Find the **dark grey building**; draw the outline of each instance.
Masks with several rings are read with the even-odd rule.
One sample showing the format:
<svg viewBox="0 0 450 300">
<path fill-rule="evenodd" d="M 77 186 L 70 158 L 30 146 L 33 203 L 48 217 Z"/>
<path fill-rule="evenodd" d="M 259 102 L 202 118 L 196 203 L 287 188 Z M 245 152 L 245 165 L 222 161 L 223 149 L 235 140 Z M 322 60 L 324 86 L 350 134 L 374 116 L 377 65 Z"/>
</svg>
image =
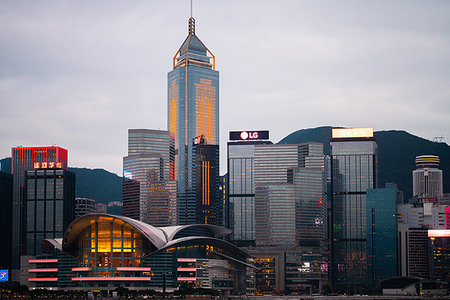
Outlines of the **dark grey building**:
<svg viewBox="0 0 450 300">
<path fill-rule="evenodd" d="M 205 224 L 220 225 L 222 211 L 223 211 L 219 195 L 219 146 L 199 143 L 195 145 L 196 173 L 196 224 Z"/>
<path fill-rule="evenodd" d="M 3 245 L 0 249 L 0 269 L 11 269 L 11 256 L 12 234 L 12 211 L 13 193 L 12 189 L 13 185 L 13 175 L 0 171 L 0 227 L 2 231 L 0 235 L 0 244 Z"/>
<path fill-rule="evenodd" d="M 25 183 L 25 195 L 24 224 L 26 224 L 22 229 L 22 234 L 24 246 L 24 254 L 35 256 L 41 254 L 41 243 L 43 239 L 52 238 L 62 238 L 65 230 L 75 218 L 75 173 L 62 169 L 53 168 L 49 169 L 40 168 L 35 170 L 26 172 Z"/>
<path fill-rule="evenodd" d="M 370 280 L 368 269 L 367 235 L 366 228 L 367 224 L 366 199 L 367 189 L 377 188 L 377 144 L 373 136 L 373 128 L 356 128 L 352 129 L 332 129 L 332 155 L 332 246 L 331 250 L 332 258 L 332 284 L 365 284 Z"/>
</svg>

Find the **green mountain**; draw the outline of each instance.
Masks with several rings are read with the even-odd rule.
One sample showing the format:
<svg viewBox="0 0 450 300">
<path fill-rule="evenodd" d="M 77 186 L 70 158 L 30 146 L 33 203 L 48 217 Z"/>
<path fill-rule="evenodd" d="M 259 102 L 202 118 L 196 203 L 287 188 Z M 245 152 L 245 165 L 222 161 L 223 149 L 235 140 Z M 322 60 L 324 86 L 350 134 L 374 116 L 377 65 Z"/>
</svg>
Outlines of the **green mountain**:
<svg viewBox="0 0 450 300">
<path fill-rule="evenodd" d="M 88 198 L 96 200 L 97 203 L 104 203 L 106 204 L 113 201 L 122 201 L 122 178 L 115 174 L 102 169 L 73 168 L 68 169 L 76 174 L 76 196 Z"/>
<path fill-rule="evenodd" d="M 415 157 L 419 155 L 438 155 L 440 158 L 440 168 L 444 174 L 444 193 L 450 193 L 450 146 L 445 143 L 440 143 L 434 142 L 415 136 L 404 131 L 391 130 L 375 132 L 374 135 L 378 145 L 378 171 L 379 187 L 383 187 L 386 182 L 393 182 L 398 184 L 400 190 L 404 192 L 405 199 L 409 199 L 412 195 L 412 172 L 415 168 Z M 291 144 L 307 142 L 320 142 L 324 144 L 324 153 L 330 155 L 331 126 L 314 128 L 299 130 L 290 134 L 281 140 L 278 144 Z"/>
<path fill-rule="evenodd" d="M 113 201 L 122 201 L 122 178 L 114 174 L 102 169 L 72 168 L 68 169 L 76 174 L 76 196 L 88 198 L 96 200 L 97 203 L 103 203 L 107 204 Z M 0 160 L 0 165 L 3 172 L 11 173 L 11 158 L 9 157 Z"/>
</svg>

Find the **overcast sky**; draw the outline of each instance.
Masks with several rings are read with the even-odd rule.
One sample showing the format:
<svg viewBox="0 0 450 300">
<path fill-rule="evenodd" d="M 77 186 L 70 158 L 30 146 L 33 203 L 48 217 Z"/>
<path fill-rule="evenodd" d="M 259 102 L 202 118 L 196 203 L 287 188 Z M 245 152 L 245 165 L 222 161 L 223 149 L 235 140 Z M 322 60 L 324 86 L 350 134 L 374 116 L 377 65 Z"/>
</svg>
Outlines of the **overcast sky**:
<svg viewBox="0 0 450 300">
<path fill-rule="evenodd" d="M 229 130 L 270 130 L 271 140 L 277 142 L 295 130 L 327 125 L 355 127 L 373 127 L 377 130 L 400 129 L 428 139 L 443 135 L 450 142 L 450 1 L 267 1 L 263 0 L 245 1 L 195 0 L 193 14 L 196 20 L 196 33 L 216 57 L 216 68 L 220 73 L 220 112 L 221 174 L 225 173 L 226 145 Z M 122 173 L 122 157 L 127 155 L 127 128 L 167 129 L 167 73 L 172 69 L 172 58 L 187 35 L 187 22 L 190 15 L 190 0 L 158 1 L 79 1 L 34 1 L 0 0 L 0 158 L 11 156 L 11 147 L 19 145 L 30 146 L 59 145 L 69 150 L 69 165 L 76 167 L 103 168 L 118 174 Z"/>
</svg>

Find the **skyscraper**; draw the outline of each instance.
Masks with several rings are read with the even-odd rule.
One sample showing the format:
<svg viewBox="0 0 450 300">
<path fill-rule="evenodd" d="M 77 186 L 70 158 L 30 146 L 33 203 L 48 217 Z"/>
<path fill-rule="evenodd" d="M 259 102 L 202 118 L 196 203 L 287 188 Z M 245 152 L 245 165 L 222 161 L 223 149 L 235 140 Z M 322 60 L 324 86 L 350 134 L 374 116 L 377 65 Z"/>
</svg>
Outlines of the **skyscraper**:
<svg viewBox="0 0 450 300">
<path fill-rule="evenodd" d="M 196 223 L 201 224 L 210 224 L 222 226 L 219 222 L 221 220 L 220 216 L 222 213 L 222 208 L 219 196 L 219 167 L 218 163 L 219 159 L 219 150 L 218 145 L 207 145 L 200 142 L 195 145 L 196 161 L 196 200 L 197 198 L 196 207 Z"/>
<path fill-rule="evenodd" d="M 442 170 L 438 170 L 439 164 L 439 157 L 432 155 L 420 155 L 422 156 L 417 156 L 415 160 L 416 168 L 413 172 L 413 196 L 417 196 L 423 198 L 440 198 L 443 194 L 443 179 Z"/>
<path fill-rule="evenodd" d="M 168 73 L 168 129 L 175 137 L 175 161 L 176 179 L 178 183 L 178 224 L 191 224 L 196 222 L 196 182 L 195 153 L 193 149 L 193 141 L 195 137 L 203 137 L 205 144 L 218 145 L 219 137 L 219 72 L 215 70 L 215 57 L 196 35 L 195 30 L 195 21 L 193 17 L 189 18 L 188 35 L 183 43 L 173 58 L 173 70 Z"/>
<path fill-rule="evenodd" d="M 254 171 L 255 147 L 259 144 L 273 144 L 267 140 L 269 137 L 269 131 L 255 131 L 250 133 L 258 133 L 256 139 L 249 139 L 248 131 L 241 132 L 230 132 L 230 141 L 227 146 L 228 158 L 228 200 L 226 204 L 227 218 L 227 222 L 226 226 L 233 230 L 231 239 L 240 245 L 247 246 L 255 245 L 255 196 Z M 267 137 L 262 136 L 266 133 Z"/>
<path fill-rule="evenodd" d="M 367 189 L 376 188 L 377 180 L 377 144 L 373 136 L 373 128 L 356 128 L 352 129 L 332 129 L 332 223 L 332 276 L 333 284 L 360 284 L 367 283 L 370 278 L 368 273 L 367 250 L 366 197 Z"/>
<path fill-rule="evenodd" d="M 24 242 L 23 254 L 34 256 L 41 254 L 41 243 L 43 239 L 52 238 L 63 238 L 64 231 L 75 218 L 75 173 L 65 170 L 61 167 L 52 166 L 37 163 L 34 170 L 30 170 L 26 171 L 25 193 L 24 225 L 22 229 L 22 234 Z"/>
<path fill-rule="evenodd" d="M 298 144 L 255 145 L 254 152 L 255 219 L 255 237 L 257 246 L 282 246 L 286 247 L 303 246 L 314 246 L 319 248 L 325 245 L 327 234 L 326 209 L 326 179 L 324 168 L 323 143 L 304 143 Z"/>
<path fill-rule="evenodd" d="M 55 166 L 67 170 L 68 151 L 63 148 L 55 146 L 51 147 L 18 147 L 12 148 L 12 162 L 13 184 L 13 198 L 12 217 L 13 221 L 12 242 L 12 265 L 13 269 L 18 269 L 19 265 L 19 258 L 24 249 L 20 229 L 24 226 L 23 222 L 24 210 L 25 206 L 24 199 L 24 187 L 26 171 L 34 169 L 35 164 L 47 166 Z"/>
<path fill-rule="evenodd" d="M 174 141 L 168 131 L 145 129 L 129 129 L 128 134 L 128 156 L 123 158 L 123 214 L 128 217 L 146 222 L 155 226 L 165 226 L 176 225 L 176 183 L 174 180 L 173 164 L 174 166 Z"/>
</svg>

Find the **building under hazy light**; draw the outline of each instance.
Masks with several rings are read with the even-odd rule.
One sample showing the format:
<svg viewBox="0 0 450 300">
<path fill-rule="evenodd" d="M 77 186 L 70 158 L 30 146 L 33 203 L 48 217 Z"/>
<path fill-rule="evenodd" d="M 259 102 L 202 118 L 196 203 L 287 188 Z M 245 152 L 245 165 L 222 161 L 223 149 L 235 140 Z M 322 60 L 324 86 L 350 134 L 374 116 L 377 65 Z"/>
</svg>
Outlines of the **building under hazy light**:
<svg viewBox="0 0 450 300">
<path fill-rule="evenodd" d="M 219 141 L 219 72 L 215 70 L 215 58 L 206 46 L 200 41 L 195 32 L 195 20 L 191 17 L 189 21 L 188 35 L 183 43 L 173 58 L 173 70 L 168 73 L 168 128 L 175 139 L 175 161 L 176 179 L 178 183 L 178 224 L 192 224 L 196 222 L 196 182 L 195 153 L 193 147 L 194 138 L 202 137 L 207 145 L 218 145 Z"/>
<path fill-rule="evenodd" d="M 373 136 L 373 128 L 353 128 L 351 129 L 332 129 L 332 238 L 332 246 L 331 250 L 332 256 L 332 276 L 333 284 L 365 284 L 372 278 L 368 272 L 367 225 L 366 197 L 367 189 L 377 188 L 377 144 Z"/>
<path fill-rule="evenodd" d="M 156 226 L 165 226 L 176 225 L 176 183 L 174 180 L 174 141 L 168 131 L 145 129 L 129 129 L 128 134 L 128 156 L 123 158 L 123 215 L 134 219 L 143 221 Z"/>
</svg>

